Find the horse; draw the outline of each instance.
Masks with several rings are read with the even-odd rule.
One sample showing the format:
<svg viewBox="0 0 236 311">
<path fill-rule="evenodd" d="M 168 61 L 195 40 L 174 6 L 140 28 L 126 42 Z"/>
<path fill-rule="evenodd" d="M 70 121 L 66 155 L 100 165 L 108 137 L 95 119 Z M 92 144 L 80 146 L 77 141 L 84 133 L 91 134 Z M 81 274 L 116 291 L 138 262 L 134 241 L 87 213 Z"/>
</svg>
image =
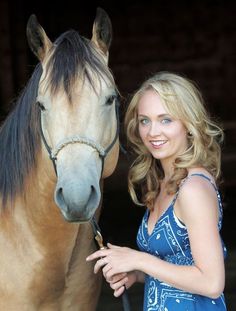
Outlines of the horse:
<svg viewBox="0 0 236 311">
<path fill-rule="evenodd" d="M 26 85 L 16 101 L 14 107 L 2 125 L 0 131 L 0 274 L 0 310 L 16 311 L 92 311 L 96 308 L 101 286 L 101 275 L 94 275 L 92 265 L 86 262 L 85 257 L 96 249 L 90 222 L 92 217 L 100 218 L 103 179 L 111 175 L 115 169 L 118 160 L 119 146 L 117 111 L 119 94 L 112 74 L 108 66 L 109 50 L 112 38 L 112 27 L 110 19 L 103 9 L 98 8 L 93 25 L 91 40 L 81 36 L 77 31 L 69 30 L 62 34 L 52 43 L 44 29 L 39 23 L 35 15 L 30 16 L 26 29 L 29 46 L 39 61 Z"/>
</svg>

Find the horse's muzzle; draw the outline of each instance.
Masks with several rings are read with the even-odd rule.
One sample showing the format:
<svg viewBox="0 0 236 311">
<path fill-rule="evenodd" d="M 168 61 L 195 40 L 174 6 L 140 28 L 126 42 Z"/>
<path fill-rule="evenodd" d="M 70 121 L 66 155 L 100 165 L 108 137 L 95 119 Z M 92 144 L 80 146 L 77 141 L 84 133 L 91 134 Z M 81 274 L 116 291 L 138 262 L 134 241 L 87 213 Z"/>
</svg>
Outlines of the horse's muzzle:
<svg viewBox="0 0 236 311">
<path fill-rule="evenodd" d="M 55 195 L 55 201 L 60 209 L 65 220 L 69 222 L 88 222 L 93 216 L 100 202 L 101 194 L 100 189 L 96 189 L 92 184 L 87 191 L 83 189 L 74 196 L 72 191 L 72 193 L 67 194 L 64 188 L 60 187 L 56 188 Z"/>
</svg>

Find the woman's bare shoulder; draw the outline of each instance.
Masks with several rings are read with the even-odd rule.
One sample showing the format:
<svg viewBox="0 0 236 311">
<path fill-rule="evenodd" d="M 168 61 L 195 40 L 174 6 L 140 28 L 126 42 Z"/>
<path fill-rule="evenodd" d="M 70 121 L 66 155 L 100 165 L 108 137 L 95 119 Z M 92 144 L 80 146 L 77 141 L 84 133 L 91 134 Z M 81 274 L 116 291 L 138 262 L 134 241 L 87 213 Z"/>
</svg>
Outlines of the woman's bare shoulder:
<svg viewBox="0 0 236 311">
<path fill-rule="evenodd" d="M 214 187 L 215 183 L 213 177 L 208 173 L 201 171 L 200 173 L 198 169 L 198 172 L 189 172 L 189 175 L 180 188 L 176 206 L 179 214 L 184 221 L 187 217 L 193 218 L 202 214 L 207 215 L 213 214 L 217 215 L 218 213 L 217 195 Z M 200 175 L 202 174 L 208 178 L 206 178 Z"/>
</svg>

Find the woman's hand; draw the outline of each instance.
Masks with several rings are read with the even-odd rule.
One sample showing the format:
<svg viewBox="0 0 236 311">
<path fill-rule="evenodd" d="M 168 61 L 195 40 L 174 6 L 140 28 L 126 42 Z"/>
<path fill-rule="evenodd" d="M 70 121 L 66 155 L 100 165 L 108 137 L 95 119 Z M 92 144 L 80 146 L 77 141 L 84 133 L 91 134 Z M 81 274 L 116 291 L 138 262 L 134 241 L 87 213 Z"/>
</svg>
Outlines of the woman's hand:
<svg viewBox="0 0 236 311">
<path fill-rule="evenodd" d="M 112 277 L 112 280 L 109 281 L 110 286 L 114 291 L 114 295 L 115 297 L 119 297 L 122 293 L 123 295 L 124 290 L 130 288 L 136 281 L 137 283 L 137 271 L 133 271 L 128 273 L 123 273 L 117 274 Z"/>
<path fill-rule="evenodd" d="M 109 280 L 116 274 L 128 272 L 135 270 L 135 264 L 137 260 L 138 254 L 141 252 L 125 247 L 121 247 L 113 245 L 109 243 L 107 245 L 107 249 L 99 250 L 87 257 L 86 260 L 89 261 L 96 259 L 98 259 L 94 267 L 94 273 L 96 273 L 102 268 L 103 273 L 105 278 Z"/>
<path fill-rule="evenodd" d="M 101 269 L 106 280 L 114 291 L 114 295 L 117 297 L 123 293 L 125 288 L 128 288 L 134 284 L 137 280 L 137 271 L 132 271 L 136 269 L 135 264 L 137 263 L 138 257 L 140 252 L 126 247 L 121 247 L 113 245 L 108 242 L 107 249 L 97 251 L 86 258 L 87 261 L 98 259 L 94 267 L 94 272 L 97 273 Z"/>
</svg>

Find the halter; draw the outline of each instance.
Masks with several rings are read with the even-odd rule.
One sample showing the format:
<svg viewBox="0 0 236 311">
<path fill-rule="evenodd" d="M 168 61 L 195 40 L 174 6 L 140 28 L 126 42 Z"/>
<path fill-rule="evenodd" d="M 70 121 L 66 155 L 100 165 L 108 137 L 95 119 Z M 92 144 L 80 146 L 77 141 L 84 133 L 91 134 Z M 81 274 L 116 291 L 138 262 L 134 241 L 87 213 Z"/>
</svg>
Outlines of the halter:
<svg viewBox="0 0 236 311">
<path fill-rule="evenodd" d="M 77 135 L 70 137 L 64 139 L 55 146 L 55 148 L 51 148 L 48 144 L 45 137 L 42 126 L 42 119 L 41 114 L 42 112 L 40 110 L 40 134 L 42 138 L 44 144 L 51 160 L 56 174 L 57 176 L 57 167 L 56 165 L 57 157 L 60 151 L 66 146 L 70 144 L 73 144 L 78 143 L 87 145 L 94 149 L 95 149 L 102 161 L 102 168 L 101 172 L 103 172 L 104 165 L 104 161 L 106 157 L 109 152 L 113 147 L 119 135 L 119 103 L 116 99 L 115 105 L 115 109 L 117 125 L 115 136 L 110 145 L 106 148 L 103 147 L 98 143 L 90 139 L 91 138 L 83 137 Z"/>
</svg>

